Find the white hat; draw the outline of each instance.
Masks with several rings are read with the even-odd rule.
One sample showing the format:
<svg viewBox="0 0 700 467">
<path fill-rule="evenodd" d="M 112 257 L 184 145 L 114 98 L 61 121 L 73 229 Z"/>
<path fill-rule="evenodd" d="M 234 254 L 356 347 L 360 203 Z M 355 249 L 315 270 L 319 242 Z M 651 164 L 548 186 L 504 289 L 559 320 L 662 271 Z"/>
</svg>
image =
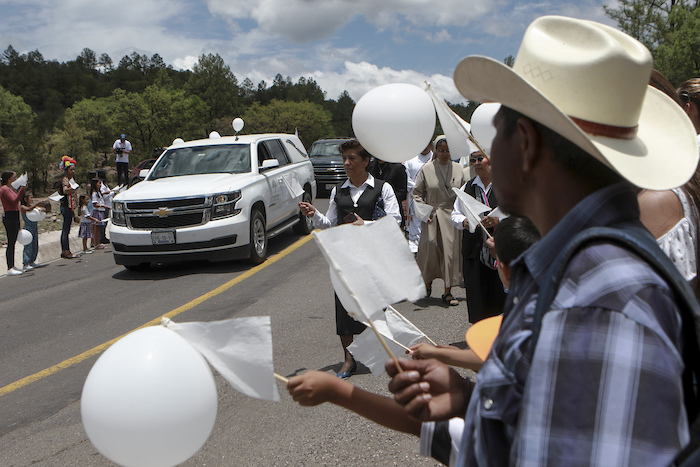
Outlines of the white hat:
<svg viewBox="0 0 700 467">
<path fill-rule="evenodd" d="M 554 16 L 537 18 L 527 29 L 512 69 L 493 59 L 477 56 L 467 57 L 458 64 L 453 79 L 461 94 L 471 100 L 483 102 L 498 102 L 546 126 L 572 142 L 639 187 L 660 190 L 681 186 L 692 176 L 698 163 L 698 149 L 695 129 L 683 109 L 666 95 L 648 85 L 652 64 L 651 54 L 640 42 L 613 28 L 594 22 Z"/>
</svg>

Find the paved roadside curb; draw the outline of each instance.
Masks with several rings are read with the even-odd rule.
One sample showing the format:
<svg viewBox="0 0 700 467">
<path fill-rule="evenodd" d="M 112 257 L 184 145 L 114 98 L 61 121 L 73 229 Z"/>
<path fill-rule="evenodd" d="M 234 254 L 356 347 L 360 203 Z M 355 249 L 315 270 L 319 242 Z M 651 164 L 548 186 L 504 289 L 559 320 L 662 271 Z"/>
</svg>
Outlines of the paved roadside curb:
<svg viewBox="0 0 700 467">
<path fill-rule="evenodd" d="M 39 233 L 39 250 L 36 263 L 43 264 L 60 258 L 61 250 L 60 240 L 61 230 Z M 70 248 L 73 253 L 78 253 L 82 251 L 82 239 L 77 236 L 78 232 L 78 226 L 76 223 L 71 229 L 69 240 Z M 0 247 L 0 275 L 6 275 L 7 270 L 6 255 L 7 246 Z M 22 267 L 22 254 L 24 246 L 16 242 L 15 251 L 15 267 Z"/>
</svg>

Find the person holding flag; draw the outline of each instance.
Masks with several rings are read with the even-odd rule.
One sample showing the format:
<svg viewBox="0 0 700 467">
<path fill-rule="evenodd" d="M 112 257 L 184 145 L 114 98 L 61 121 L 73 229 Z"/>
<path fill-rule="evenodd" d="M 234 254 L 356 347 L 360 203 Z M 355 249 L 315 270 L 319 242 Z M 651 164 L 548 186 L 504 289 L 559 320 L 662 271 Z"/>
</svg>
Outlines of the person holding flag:
<svg viewBox="0 0 700 467">
<path fill-rule="evenodd" d="M 304 202 L 298 203 L 304 216 L 313 217 L 314 225 L 318 228 L 328 228 L 341 224 L 363 225 L 366 221 L 372 221 L 388 215 L 394 217 L 397 223 L 402 222 L 397 200 L 391 185 L 375 178 L 366 170 L 372 156 L 355 140 L 347 140 L 339 146 L 345 172 L 348 177 L 345 181 L 332 189 L 328 211 L 324 217 L 312 204 Z M 344 353 L 344 363 L 336 375 L 343 380 L 357 371 L 357 364 L 347 347 L 353 342 L 354 336 L 363 332 L 366 326 L 350 317 L 336 294 L 335 299 L 336 323 L 336 331 L 340 338 Z"/>
</svg>

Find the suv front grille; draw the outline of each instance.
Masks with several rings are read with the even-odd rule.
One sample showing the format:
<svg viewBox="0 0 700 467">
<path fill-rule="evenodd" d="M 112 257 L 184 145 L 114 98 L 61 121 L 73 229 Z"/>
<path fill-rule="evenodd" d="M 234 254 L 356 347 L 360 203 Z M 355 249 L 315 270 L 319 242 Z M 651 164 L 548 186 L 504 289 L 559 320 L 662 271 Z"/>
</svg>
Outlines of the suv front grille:
<svg viewBox="0 0 700 467">
<path fill-rule="evenodd" d="M 205 221 L 204 211 L 195 212 L 180 214 L 175 214 L 164 218 L 155 216 L 133 216 L 127 215 L 128 221 L 132 229 L 154 229 L 173 228 L 194 226 L 203 224 Z"/>
<path fill-rule="evenodd" d="M 204 197 L 196 197 L 192 198 L 185 198 L 161 200 L 153 200 L 127 202 L 125 206 L 125 215 L 128 228 L 140 230 L 167 229 L 189 227 L 203 225 L 209 221 L 211 209 L 211 200 Z"/>
</svg>

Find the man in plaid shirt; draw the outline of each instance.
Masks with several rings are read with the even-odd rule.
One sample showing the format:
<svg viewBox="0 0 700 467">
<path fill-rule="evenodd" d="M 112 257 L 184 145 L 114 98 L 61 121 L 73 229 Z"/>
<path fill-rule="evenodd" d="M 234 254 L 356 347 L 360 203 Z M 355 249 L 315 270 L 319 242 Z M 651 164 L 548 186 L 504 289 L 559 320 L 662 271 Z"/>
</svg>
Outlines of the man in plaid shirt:
<svg viewBox="0 0 700 467">
<path fill-rule="evenodd" d="M 470 100 L 503 104 L 493 122 L 497 130 L 491 153 L 493 183 L 503 211 L 531 218 L 543 238 L 511 264 L 511 284 L 500 333 L 474 385 L 435 360 L 402 361 L 402 373 L 389 361 L 386 369 L 393 378 L 388 387 L 408 413 L 422 421 L 466 416 L 457 465 L 477 466 L 606 465 L 668 465 L 689 441 L 688 422 L 683 400 L 681 318 L 670 288 L 648 263 L 626 249 L 603 241 L 582 247 L 570 260 L 554 300 L 544 318 L 531 361 L 527 350 L 536 300 L 551 262 L 574 235 L 590 227 L 640 226 L 634 186 L 665 190 L 685 183 L 697 167 L 698 155 L 694 129 L 677 104 L 648 85 L 652 57 L 643 45 L 623 33 L 600 24 L 560 17 L 541 17 L 528 28 L 513 69 L 485 57 L 467 57 L 455 70 L 455 83 L 462 94 Z"/>
</svg>

